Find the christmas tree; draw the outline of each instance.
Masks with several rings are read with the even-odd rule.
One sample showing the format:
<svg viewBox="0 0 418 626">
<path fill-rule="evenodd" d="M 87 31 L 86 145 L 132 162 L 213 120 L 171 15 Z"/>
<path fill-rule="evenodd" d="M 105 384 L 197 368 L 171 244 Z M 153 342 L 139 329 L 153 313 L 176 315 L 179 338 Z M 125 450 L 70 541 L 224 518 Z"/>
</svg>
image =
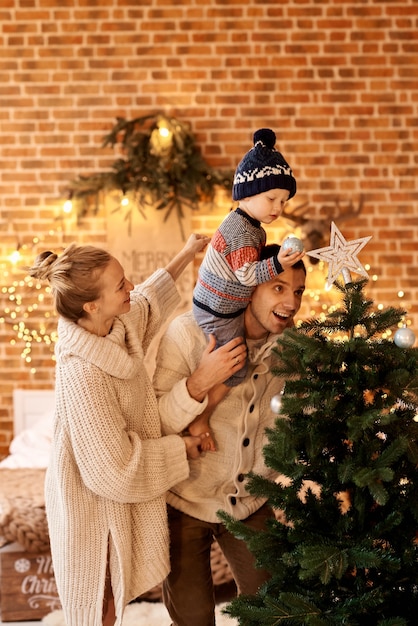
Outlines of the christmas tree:
<svg viewBox="0 0 418 626">
<path fill-rule="evenodd" d="M 344 283 L 337 281 L 333 280 L 342 297 L 342 304 L 322 322 L 315 319 L 304 322 L 300 327 L 286 331 L 278 340 L 274 373 L 287 379 L 274 427 L 267 431 L 268 442 L 264 449 L 265 463 L 283 477 L 274 482 L 250 473 L 247 489 L 253 494 L 265 496 L 273 508 L 284 513 L 285 518 L 272 519 L 264 532 L 252 531 L 223 512 L 219 515 L 234 534 L 247 542 L 259 566 L 271 572 L 271 580 L 253 596 L 239 596 L 228 605 L 226 612 L 237 619 L 241 626 L 335 625 L 366 626 L 404 626 L 418 623 L 418 483 L 417 479 L 418 445 L 417 401 L 418 397 L 418 350 L 412 347 L 415 337 L 408 328 L 398 330 L 394 341 L 382 338 L 382 333 L 402 322 L 405 312 L 391 307 L 380 311 L 373 310 L 373 302 L 365 297 L 366 279 Z"/>
</svg>

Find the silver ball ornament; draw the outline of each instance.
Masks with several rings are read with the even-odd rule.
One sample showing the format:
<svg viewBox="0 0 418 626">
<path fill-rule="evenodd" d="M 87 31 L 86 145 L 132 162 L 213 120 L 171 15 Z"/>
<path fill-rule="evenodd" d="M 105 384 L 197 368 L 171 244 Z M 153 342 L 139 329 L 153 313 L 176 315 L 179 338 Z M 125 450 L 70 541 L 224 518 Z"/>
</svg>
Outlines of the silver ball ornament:
<svg viewBox="0 0 418 626">
<path fill-rule="evenodd" d="M 304 248 L 303 242 L 298 238 L 294 236 L 289 236 L 284 240 L 282 244 L 282 248 L 283 250 L 287 250 L 291 249 L 293 253 L 294 252 L 303 252 Z"/>
<path fill-rule="evenodd" d="M 415 341 L 415 336 L 414 332 L 410 329 L 406 327 L 402 327 L 397 330 L 394 335 L 394 342 L 398 347 L 403 348 L 410 348 L 414 345 Z"/>
<path fill-rule="evenodd" d="M 277 414 L 280 412 L 281 408 L 282 398 L 282 396 L 283 395 L 279 394 L 274 396 L 271 399 L 270 406 L 272 411 Z"/>
</svg>

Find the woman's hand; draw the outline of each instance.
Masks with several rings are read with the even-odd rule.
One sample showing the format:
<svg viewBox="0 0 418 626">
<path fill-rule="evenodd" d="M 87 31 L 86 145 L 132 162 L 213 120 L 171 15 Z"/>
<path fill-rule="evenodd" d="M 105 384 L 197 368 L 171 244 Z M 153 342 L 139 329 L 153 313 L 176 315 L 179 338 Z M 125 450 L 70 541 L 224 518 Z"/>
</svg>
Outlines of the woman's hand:
<svg viewBox="0 0 418 626">
<path fill-rule="evenodd" d="M 177 280 L 183 271 L 194 258 L 197 253 L 202 251 L 206 247 L 210 240 L 210 238 L 204 235 L 196 234 L 191 234 L 185 245 L 179 253 L 169 262 L 165 268 L 172 276 L 173 280 Z"/>
<path fill-rule="evenodd" d="M 184 252 L 189 252 L 194 255 L 204 250 L 210 241 L 210 238 L 202 234 L 192 233 L 188 239 L 183 249 Z"/>
</svg>

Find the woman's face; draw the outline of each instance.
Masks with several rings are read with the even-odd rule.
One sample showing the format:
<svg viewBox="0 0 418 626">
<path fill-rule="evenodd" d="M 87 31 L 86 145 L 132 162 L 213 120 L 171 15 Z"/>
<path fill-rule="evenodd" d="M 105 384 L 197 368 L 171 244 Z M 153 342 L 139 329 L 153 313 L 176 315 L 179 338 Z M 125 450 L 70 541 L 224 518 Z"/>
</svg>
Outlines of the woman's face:
<svg viewBox="0 0 418 626">
<path fill-rule="evenodd" d="M 130 310 L 130 292 L 135 286 L 124 276 L 124 271 L 120 263 L 113 256 L 112 258 L 102 273 L 100 280 L 101 291 L 100 296 L 96 302 L 102 316 L 102 320 L 110 320 L 119 315 L 126 313 Z"/>
</svg>

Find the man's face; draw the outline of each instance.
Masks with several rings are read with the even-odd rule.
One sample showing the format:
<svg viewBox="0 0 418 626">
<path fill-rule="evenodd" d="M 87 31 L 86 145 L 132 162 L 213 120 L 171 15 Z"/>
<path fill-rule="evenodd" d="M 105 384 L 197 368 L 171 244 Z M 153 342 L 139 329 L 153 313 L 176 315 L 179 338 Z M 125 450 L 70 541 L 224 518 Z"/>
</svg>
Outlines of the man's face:
<svg viewBox="0 0 418 626">
<path fill-rule="evenodd" d="M 293 325 L 293 318 L 300 309 L 302 296 L 305 288 L 305 272 L 301 269 L 288 268 L 269 282 L 258 285 L 253 293 L 251 301 L 245 312 L 245 320 L 246 334 L 249 339 L 260 339 L 268 333 L 281 334 L 286 327 Z"/>
</svg>

